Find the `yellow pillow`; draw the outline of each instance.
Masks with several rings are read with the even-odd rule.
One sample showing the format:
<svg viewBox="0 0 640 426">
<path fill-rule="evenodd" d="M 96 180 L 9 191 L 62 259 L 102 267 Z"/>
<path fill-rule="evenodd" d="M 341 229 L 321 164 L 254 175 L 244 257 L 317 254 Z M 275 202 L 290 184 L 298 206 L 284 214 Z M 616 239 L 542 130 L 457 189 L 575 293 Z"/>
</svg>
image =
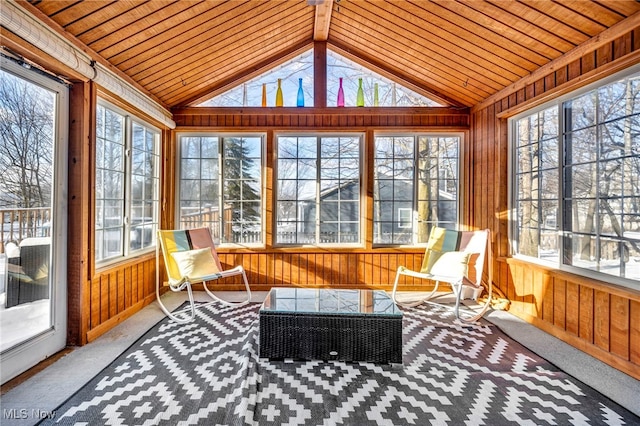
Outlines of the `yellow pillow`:
<svg viewBox="0 0 640 426">
<path fill-rule="evenodd" d="M 456 277 L 467 276 L 468 272 L 468 265 L 471 254 L 463 252 L 457 251 L 442 252 L 436 251 L 431 251 L 429 255 L 427 274 L 449 277 Z"/>
<path fill-rule="evenodd" d="M 220 272 L 214 259 L 210 248 L 204 248 L 185 251 L 173 252 L 172 255 L 178 267 L 180 273 L 183 277 L 196 278 L 204 277 L 214 275 Z"/>
</svg>

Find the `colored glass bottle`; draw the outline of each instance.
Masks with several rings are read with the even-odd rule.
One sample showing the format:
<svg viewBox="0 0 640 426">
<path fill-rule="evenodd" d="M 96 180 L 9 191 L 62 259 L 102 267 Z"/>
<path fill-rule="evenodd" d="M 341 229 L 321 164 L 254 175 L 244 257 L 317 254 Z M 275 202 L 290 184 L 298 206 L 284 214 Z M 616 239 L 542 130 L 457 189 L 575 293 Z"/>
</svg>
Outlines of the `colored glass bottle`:
<svg viewBox="0 0 640 426">
<path fill-rule="evenodd" d="M 342 82 L 344 80 L 341 78 L 339 78 L 339 86 L 337 98 L 337 106 L 340 107 L 344 107 L 344 94 Z"/>
<path fill-rule="evenodd" d="M 276 97 L 275 106 L 278 107 L 282 107 L 283 105 L 283 95 L 281 85 L 281 79 L 278 79 L 278 84 L 276 93 Z"/>
<path fill-rule="evenodd" d="M 362 85 L 362 78 L 359 78 L 359 83 L 358 87 L 357 94 L 356 106 L 361 107 L 365 106 L 364 105 L 364 95 Z"/>
<path fill-rule="evenodd" d="M 374 86 L 374 98 L 373 103 L 374 101 L 374 106 L 379 106 L 378 88 L 378 83 L 375 83 Z"/>
<path fill-rule="evenodd" d="M 263 83 L 262 86 L 262 107 L 266 107 L 267 105 L 267 96 L 266 87 L 266 83 Z"/>
<path fill-rule="evenodd" d="M 297 96 L 297 107 L 304 107 L 304 94 L 302 84 L 302 78 L 299 78 L 299 86 Z"/>
</svg>

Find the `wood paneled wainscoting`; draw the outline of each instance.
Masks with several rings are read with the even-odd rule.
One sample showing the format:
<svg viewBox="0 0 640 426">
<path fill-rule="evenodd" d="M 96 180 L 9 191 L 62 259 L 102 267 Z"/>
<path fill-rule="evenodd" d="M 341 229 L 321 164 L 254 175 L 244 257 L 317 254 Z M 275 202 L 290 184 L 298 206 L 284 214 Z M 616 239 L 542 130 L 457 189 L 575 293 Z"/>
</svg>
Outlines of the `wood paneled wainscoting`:
<svg viewBox="0 0 640 426">
<path fill-rule="evenodd" d="M 397 269 L 400 265 L 420 269 L 424 250 L 411 250 L 403 251 L 391 249 L 355 250 L 316 250 L 292 249 L 285 250 L 258 252 L 235 252 L 219 253 L 223 266 L 231 267 L 241 263 L 246 269 L 252 290 L 267 290 L 274 286 L 318 288 L 326 287 L 337 288 L 362 288 L 391 289 Z M 430 287 L 429 282 L 417 282 L 411 283 L 407 282 L 402 290 L 420 290 Z M 239 279 L 218 284 L 224 289 L 241 289 Z"/>
<path fill-rule="evenodd" d="M 320 250 L 316 248 L 308 249 L 273 249 L 269 250 L 229 249 L 220 248 L 218 253 L 224 269 L 240 265 L 245 267 L 252 291 L 266 291 L 275 286 L 317 288 L 371 288 L 391 290 L 398 265 L 419 269 L 424 255 L 424 249 L 376 249 Z M 146 305 L 155 301 L 155 253 L 139 257 L 134 260 L 98 270 L 90 283 L 90 313 L 87 341 L 91 341 L 136 312 Z M 215 290 L 242 290 L 244 286 L 239 277 L 230 277 L 210 283 L 209 288 Z M 432 287 L 430 282 L 417 280 L 411 282 L 405 279 L 402 290 L 426 290 Z M 161 279 L 166 279 L 162 270 Z M 202 288 L 196 284 L 195 289 Z"/>
<path fill-rule="evenodd" d="M 636 292 L 620 287 L 512 258 L 502 258 L 497 261 L 499 272 L 498 286 L 511 302 L 510 311 L 518 316 L 579 349 L 627 373 L 640 380 L 640 297 Z"/>
<path fill-rule="evenodd" d="M 120 322 L 131 316 L 147 305 L 155 300 L 156 261 L 155 251 L 151 254 L 147 254 L 111 267 L 106 267 L 97 271 L 88 284 L 90 309 L 86 310 L 91 313 L 88 318 L 87 341 L 93 340 L 113 327 Z"/>
<path fill-rule="evenodd" d="M 227 252 L 222 249 L 218 252 L 223 268 L 230 268 L 236 265 L 244 265 L 251 289 L 255 291 L 266 291 L 273 287 L 338 288 L 373 288 L 391 291 L 398 266 L 404 266 L 418 270 L 422 263 L 424 250 L 409 249 L 405 250 L 391 249 L 380 249 L 320 250 L 310 249 L 267 250 L 263 251 L 236 250 Z M 432 288 L 432 283 L 428 281 L 403 277 L 401 291 L 425 291 Z M 239 277 L 230 277 L 216 282 L 211 288 L 222 290 L 243 290 L 243 285 Z"/>
</svg>

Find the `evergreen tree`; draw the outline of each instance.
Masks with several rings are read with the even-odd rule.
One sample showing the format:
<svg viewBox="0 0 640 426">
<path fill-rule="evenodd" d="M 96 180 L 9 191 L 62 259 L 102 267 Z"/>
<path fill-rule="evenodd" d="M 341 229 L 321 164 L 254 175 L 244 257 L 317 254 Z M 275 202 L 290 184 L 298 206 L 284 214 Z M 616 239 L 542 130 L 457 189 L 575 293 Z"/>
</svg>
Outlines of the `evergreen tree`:
<svg viewBox="0 0 640 426">
<path fill-rule="evenodd" d="M 260 164 L 256 164 L 256 160 L 259 160 L 259 156 L 252 156 L 252 147 L 259 150 L 259 139 L 252 140 L 243 138 L 224 138 L 224 193 L 223 197 L 224 209 L 231 207 L 232 211 L 232 225 L 234 231 L 243 231 L 248 227 L 259 224 L 261 214 L 260 180 L 259 176 Z"/>
</svg>

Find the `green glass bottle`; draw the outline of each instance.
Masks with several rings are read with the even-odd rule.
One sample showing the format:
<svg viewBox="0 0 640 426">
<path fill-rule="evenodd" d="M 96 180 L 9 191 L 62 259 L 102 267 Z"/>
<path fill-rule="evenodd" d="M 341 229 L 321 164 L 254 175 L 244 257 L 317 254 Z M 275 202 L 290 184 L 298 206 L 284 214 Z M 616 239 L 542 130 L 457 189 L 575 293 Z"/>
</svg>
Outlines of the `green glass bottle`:
<svg viewBox="0 0 640 426">
<path fill-rule="evenodd" d="M 364 94 L 362 86 L 362 78 L 359 78 L 359 84 L 357 93 L 357 97 L 356 106 L 361 107 L 365 106 L 364 105 Z"/>
<path fill-rule="evenodd" d="M 378 87 L 378 83 L 375 83 L 374 86 L 374 98 L 373 103 L 374 101 L 374 106 L 379 106 L 379 102 Z"/>
</svg>

